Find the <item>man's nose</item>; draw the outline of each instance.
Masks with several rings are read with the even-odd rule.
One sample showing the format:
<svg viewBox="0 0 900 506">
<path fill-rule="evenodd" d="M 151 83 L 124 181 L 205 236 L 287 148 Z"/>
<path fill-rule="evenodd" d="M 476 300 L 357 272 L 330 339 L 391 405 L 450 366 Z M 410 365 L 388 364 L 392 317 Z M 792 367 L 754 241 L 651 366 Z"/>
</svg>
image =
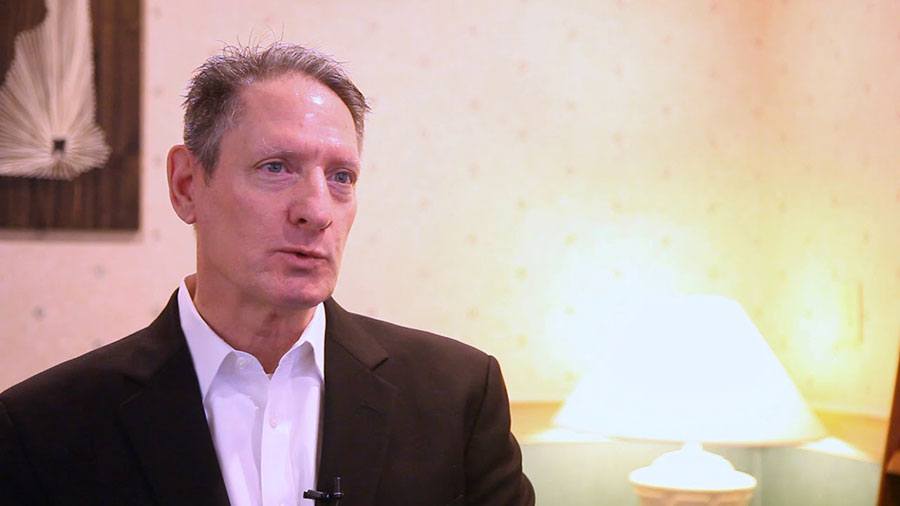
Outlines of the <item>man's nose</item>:
<svg viewBox="0 0 900 506">
<path fill-rule="evenodd" d="M 323 170 L 318 169 L 305 171 L 304 176 L 297 181 L 292 189 L 291 199 L 288 218 L 292 224 L 314 230 L 324 230 L 332 223 L 331 210 L 331 198 L 326 177 Z"/>
</svg>

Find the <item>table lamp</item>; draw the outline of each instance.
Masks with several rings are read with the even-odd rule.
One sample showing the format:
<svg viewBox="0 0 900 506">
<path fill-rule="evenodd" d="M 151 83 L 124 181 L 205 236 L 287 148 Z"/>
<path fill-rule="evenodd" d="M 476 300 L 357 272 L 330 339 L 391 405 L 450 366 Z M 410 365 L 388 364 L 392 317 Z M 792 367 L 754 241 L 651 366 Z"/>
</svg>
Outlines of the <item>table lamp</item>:
<svg viewBox="0 0 900 506">
<path fill-rule="evenodd" d="M 681 449 L 660 456 L 650 466 L 635 470 L 628 476 L 643 505 L 673 506 L 711 504 L 722 506 L 742 506 L 750 501 L 757 480 L 748 474 L 737 471 L 724 457 L 703 450 L 702 443 L 742 446 L 764 446 L 787 445 L 824 437 L 825 431 L 754 324 L 737 302 L 717 295 L 690 295 L 648 302 L 614 334 L 600 344 L 598 359 L 567 399 L 554 421 L 559 427 L 617 438 L 685 443 Z"/>
</svg>

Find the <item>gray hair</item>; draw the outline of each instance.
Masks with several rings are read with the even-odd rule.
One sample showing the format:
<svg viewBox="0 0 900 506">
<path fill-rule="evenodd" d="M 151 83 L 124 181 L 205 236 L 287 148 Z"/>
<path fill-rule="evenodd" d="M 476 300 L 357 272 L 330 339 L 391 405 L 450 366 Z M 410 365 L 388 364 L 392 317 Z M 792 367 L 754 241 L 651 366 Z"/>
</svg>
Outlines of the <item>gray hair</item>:
<svg viewBox="0 0 900 506">
<path fill-rule="evenodd" d="M 196 70 L 190 82 L 184 104 L 184 141 L 189 150 L 200 160 L 207 176 L 211 176 L 218 161 L 220 141 L 227 129 L 233 126 L 239 114 L 240 92 L 247 86 L 255 82 L 278 77 L 291 73 L 304 74 L 332 90 L 348 108 L 353 119 L 358 144 L 361 149 L 364 131 L 364 115 L 370 110 L 364 96 L 349 78 L 339 63 L 331 58 L 314 50 L 297 45 L 277 42 L 265 47 L 253 46 L 226 46 L 221 54 L 209 58 Z"/>
</svg>

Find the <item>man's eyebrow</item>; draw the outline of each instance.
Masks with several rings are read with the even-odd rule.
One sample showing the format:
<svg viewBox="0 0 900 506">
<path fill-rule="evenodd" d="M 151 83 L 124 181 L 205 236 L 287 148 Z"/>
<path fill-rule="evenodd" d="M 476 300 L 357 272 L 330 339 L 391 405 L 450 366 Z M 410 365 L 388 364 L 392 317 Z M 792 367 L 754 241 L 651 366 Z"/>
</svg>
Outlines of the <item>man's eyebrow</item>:
<svg viewBox="0 0 900 506">
<path fill-rule="evenodd" d="M 294 158 L 301 158 L 308 157 L 308 155 L 304 156 L 302 152 L 298 150 L 287 148 L 283 148 L 276 146 L 257 146 L 250 151 L 257 157 L 271 157 Z"/>
<path fill-rule="evenodd" d="M 340 157 L 336 157 L 337 165 L 341 165 L 349 168 L 353 168 L 359 170 L 361 165 L 360 160 L 356 158 Z"/>
<path fill-rule="evenodd" d="M 262 159 L 271 157 L 302 160 L 315 157 L 319 154 L 318 148 L 312 153 L 291 148 L 276 146 L 258 146 L 250 150 L 253 154 L 254 158 Z M 345 156 L 338 154 L 332 158 L 332 163 L 358 169 L 361 164 L 358 158 L 353 156 Z"/>
</svg>

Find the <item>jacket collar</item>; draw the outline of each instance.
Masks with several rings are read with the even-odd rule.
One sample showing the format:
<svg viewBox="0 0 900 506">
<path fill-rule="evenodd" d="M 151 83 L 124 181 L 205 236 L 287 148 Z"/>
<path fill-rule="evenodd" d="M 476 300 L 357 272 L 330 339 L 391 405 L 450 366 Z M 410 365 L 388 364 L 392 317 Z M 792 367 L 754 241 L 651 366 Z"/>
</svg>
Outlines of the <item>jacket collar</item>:
<svg viewBox="0 0 900 506">
<path fill-rule="evenodd" d="M 362 505 L 373 504 L 383 468 L 388 444 L 391 414 L 397 392 L 396 387 L 380 377 L 377 372 L 389 359 L 388 354 L 371 333 L 372 326 L 362 324 L 364 318 L 344 311 L 332 298 L 325 302 L 326 317 L 325 350 L 325 384 L 320 464 L 318 472 L 318 486 L 320 491 L 333 491 L 335 478 L 340 477 L 342 491 L 347 504 Z"/>
<path fill-rule="evenodd" d="M 355 359 L 359 362 L 361 366 L 369 370 L 374 370 L 388 359 L 388 354 L 376 338 L 368 332 L 368 327 L 361 324 L 366 318 L 349 312 L 343 309 L 334 299 L 330 298 L 324 302 L 326 317 L 326 342 L 330 341 L 340 346 Z M 326 364 L 327 362 L 327 347 L 326 349 Z"/>
<path fill-rule="evenodd" d="M 137 393 L 121 404 L 119 410 L 120 420 L 140 462 L 145 475 L 160 504 L 228 505 L 229 501 L 204 412 L 198 381 L 180 325 L 176 296 L 174 294 L 160 316 L 147 328 L 133 337 L 137 345 L 135 353 L 129 359 L 130 377 L 141 385 Z"/>
</svg>

